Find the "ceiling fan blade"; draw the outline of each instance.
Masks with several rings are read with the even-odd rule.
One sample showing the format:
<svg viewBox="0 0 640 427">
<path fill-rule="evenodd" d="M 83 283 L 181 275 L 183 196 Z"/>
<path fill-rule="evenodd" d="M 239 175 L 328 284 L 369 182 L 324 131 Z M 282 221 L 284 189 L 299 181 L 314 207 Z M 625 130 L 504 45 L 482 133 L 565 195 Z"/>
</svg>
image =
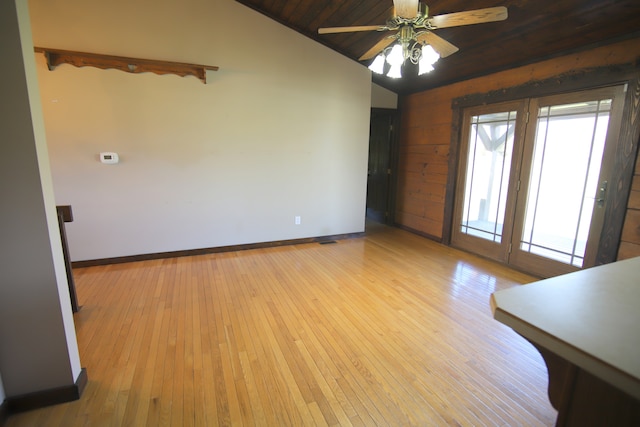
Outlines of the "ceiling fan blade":
<svg viewBox="0 0 640 427">
<path fill-rule="evenodd" d="M 446 57 L 458 51 L 460 49 L 446 40 L 429 31 L 424 31 L 426 32 L 419 33 L 416 39 L 420 42 L 426 43 L 432 46 L 433 48 L 440 56 L 442 58 Z"/>
<path fill-rule="evenodd" d="M 366 52 L 358 59 L 361 61 L 370 59 L 374 57 L 392 43 L 397 40 L 397 35 L 391 35 L 393 36 L 388 36 L 382 39 Z"/>
<path fill-rule="evenodd" d="M 377 30 L 381 30 L 386 27 L 383 25 L 373 25 L 369 26 L 357 26 L 343 27 L 339 27 L 319 28 L 318 31 L 319 34 L 346 33 L 349 32 L 370 31 Z"/>
<path fill-rule="evenodd" d="M 400 17 L 407 19 L 415 18 L 418 12 L 418 6 L 419 0 L 393 0 L 395 10 L 395 14 Z"/>
<path fill-rule="evenodd" d="M 506 20 L 508 16 L 507 8 L 500 6 L 501 7 L 496 7 L 446 14 L 434 16 L 430 19 L 430 23 L 436 28 L 443 28 L 491 22 Z"/>
</svg>

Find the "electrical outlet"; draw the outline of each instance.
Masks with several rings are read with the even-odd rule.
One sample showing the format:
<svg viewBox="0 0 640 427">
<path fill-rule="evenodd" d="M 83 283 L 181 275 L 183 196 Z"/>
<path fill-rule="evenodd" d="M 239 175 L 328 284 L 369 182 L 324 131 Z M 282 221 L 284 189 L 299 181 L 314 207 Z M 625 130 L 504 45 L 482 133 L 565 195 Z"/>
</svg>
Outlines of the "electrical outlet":
<svg viewBox="0 0 640 427">
<path fill-rule="evenodd" d="M 301 217 L 299 216 L 295 216 L 294 220 L 295 224 L 296 225 L 300 225 L 301 223 Z"/>
</svg>

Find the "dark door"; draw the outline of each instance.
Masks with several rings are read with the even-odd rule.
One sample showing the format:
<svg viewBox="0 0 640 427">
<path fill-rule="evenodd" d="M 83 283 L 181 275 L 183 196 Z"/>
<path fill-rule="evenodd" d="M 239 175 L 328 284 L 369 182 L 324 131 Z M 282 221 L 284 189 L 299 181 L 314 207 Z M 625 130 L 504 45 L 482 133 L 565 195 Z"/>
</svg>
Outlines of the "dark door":
<svg viewBox="0 0 640 427">
<path fill-rule="evenodd" d="M 394 125 L 398 111 L 389 109 L 372 109 L 370 127 L 367 193 L 366 212 L 367 218 L 384 223 L 391 223 L 393 195 L 392 177 L 395 152 L 394 151 Z"/>
</svg>

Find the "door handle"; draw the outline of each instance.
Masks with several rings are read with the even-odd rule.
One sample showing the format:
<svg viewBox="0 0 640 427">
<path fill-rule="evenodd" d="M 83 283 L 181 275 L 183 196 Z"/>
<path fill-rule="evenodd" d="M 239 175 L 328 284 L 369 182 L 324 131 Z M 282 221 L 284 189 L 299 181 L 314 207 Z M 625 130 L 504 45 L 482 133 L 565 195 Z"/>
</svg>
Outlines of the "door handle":
<svg viewBox="0 0 640 427">
<path fill-rule="evenodd" d="M 608 183 L 608 181 L 603 181 L 601 185 L 600 186 L 598 194 L 598 198 L 596 198 L 597 205 L 600 207 L 603 207 L 606 200 L 606 195 Z"/>
</svg>

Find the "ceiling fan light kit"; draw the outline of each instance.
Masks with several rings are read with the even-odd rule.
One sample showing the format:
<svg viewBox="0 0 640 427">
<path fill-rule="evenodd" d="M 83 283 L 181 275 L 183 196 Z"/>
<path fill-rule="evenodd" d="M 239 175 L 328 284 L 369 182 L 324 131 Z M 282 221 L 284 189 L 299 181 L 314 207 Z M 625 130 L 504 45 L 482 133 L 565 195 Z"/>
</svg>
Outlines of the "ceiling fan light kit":
<svg viewBox="0 0 640 427">
<path fill-rule="evenodd" d="M 440 28 L 460 26 L 506 20 L 508 15 L 506 7 L 495 7 L 447 14 L 430 17 L 428 13 L 428 7 L 417 0 L 394 0 L 395 15 L 389 19 L 385 25 L 323 28 L 318 29 L 319 34 L 326 34 L 362 31 L 396 31 L 396 33 L 383 38 L 359 58 L 361 62 L 376 57 L 368 68 L 376 73 L 383 75 L 386 61 L 390 66 L 387 76 L 391 78 L 401 78 L 401 67 L 408 61 L 418 66 L 418 74 L 422 75 L 434 70 L 433 66 L 438 59 L 446 57 L 458 51 L 457 47 L 437 35 L 432 31 Z"/>
<path fill-rule="evenodd" d="M 438 60 L 440 56 L 431 45 L 414 43 L 409 49 L 406 45 L 396 44 L 391 48 L 387 48 L 377 56 L 368 68 L 372 71 L 378 74 L 384 74 L 384 65 L 386 61 L 390 66 L 387 76 L 391 78 L 402 78 L 401 67 L 408 58 L 411 62 L 419 66 L 418 75 L 422 75 L 434 70 L 433 66 Z"/>
<path fill-rule="evenodd" d="M 369 67 L 369 69 L 378 74 L 383 74 L 385 60 L 391 67 L 386 75 L 391 78 L 401 78 L 401 66 L 408 60 L 412 63 L 419 66 L 418 74 L 421 75 L 434 70 L 433 65 L 439 60 L 440 56 L 431 45 L 422 43 L 417 41 L 417 35 L 411 26 L 406 26 L 401 28 L 399 33 L 398 42 L 391 47 L 387 47 L 377 56 Z"/>
</svg>

